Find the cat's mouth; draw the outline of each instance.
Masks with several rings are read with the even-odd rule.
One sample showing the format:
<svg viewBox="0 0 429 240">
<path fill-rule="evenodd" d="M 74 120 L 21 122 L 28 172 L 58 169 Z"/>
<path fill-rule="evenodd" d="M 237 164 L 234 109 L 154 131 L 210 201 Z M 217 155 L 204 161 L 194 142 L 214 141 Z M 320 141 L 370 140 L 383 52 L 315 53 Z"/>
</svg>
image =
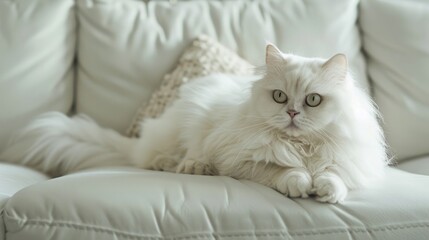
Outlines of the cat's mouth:
<svg viewBox="0 0 429 240">
<path fill-rule="evenodd" d="M 291 121 L 289 125 L 286 126 L 287 129 L 300 129 L 295 123 L 294 121 Z"/>
<path fill-rule="evenodd" d="M 293 121 L 291 121 L 285 128 L 284 130 L 287 135 L 291 136 L 296 137 L 300 135 L 301 135 L 301 131 L 302 129 Z"/>
</svg>

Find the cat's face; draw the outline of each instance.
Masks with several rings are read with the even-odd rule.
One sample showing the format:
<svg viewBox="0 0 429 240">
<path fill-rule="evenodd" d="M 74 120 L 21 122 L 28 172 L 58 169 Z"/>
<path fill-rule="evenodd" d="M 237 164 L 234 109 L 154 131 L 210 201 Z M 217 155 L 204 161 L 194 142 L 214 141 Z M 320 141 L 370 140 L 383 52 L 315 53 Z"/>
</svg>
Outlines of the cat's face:
<svg viewBox="0 0 429 240">
<path fill-rule="evenodd" d="M 341 113 L 344 106 L 344 91 L 347 72 L 347 63 L 344 55 L 337 55 L 327 61 L 322 59 L 305 58 L 292 55 L 286 55 L 282 53 L 273 45 L 267 45 L 267 67 L 265 77 L 255 83 L 252 92 L 252 97 L 254 109 L 259 117 L 263 117 L 268 125 L 277 129 L 289 136 L 297 137 L 303 135 L 311 135 L 324 134 L 327 127 L 336 120 Z"/>
</svg>

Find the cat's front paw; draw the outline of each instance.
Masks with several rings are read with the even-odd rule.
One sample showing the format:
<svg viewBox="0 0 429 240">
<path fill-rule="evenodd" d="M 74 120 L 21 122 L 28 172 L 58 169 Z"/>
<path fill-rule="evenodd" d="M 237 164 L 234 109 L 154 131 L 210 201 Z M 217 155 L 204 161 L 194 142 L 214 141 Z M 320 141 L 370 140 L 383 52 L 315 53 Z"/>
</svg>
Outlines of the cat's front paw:
<svg viewBox="0 0 429 240">
<path fill-rule="evenodd" d="M 183 160 L 178 166 L 176 172 L 179 173 L 189 174 L 202 175 L 213 175 L 213 173 L 212 169 L 209 164 L 189 159 L 185 160 Z"/>
<path fill-rule="evenodd" d="M 314 187 L 313 192 L 317 195 L 316 200 L 322 202 L 337 203 L 342 201 L 346 198 L 348 191 L 342 179 L 338 176 L 332 173 L 322 173 L 314 178 Z"/>
<path fill-rule="evenodd" d="M 277 190 L 289 197 L 298 197 L 307 198 L 312 188 L 312 179 L 310 175 L 307 170 L 303 169 L 289 169 L 282 173 L 277 180 L 276 186 Z"/>
</svg>

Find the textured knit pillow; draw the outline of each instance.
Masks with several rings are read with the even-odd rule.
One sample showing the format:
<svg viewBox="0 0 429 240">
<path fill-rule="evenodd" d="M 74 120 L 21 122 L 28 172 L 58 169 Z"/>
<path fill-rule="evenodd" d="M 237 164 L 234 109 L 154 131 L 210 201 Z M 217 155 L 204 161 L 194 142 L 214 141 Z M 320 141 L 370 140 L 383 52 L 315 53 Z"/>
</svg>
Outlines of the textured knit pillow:
<svg viewBox="0 0 429 240">
<path fill-rule="evenodd" d="M 139 137 L 140 131 L 140 124 L 144 118 L 155 118 L 161 115 L 168 106 L 176 99 L 178 92 L 178 88 L 183 84 L 195 78 L 215 73 L 226 73 L 238 75 L 252 75 L 254 67 L 249 63 L 241 58 L 234 52 L 228 49 L 216 41 L 206 36 L 199 36 L 182 55 L 176 68 L 169 74 L 165 76 L 159 89 L 153 93 L 149 101 L 142 104 L 127 131 L 127 135 L 131 137 Z"/>
</svg>

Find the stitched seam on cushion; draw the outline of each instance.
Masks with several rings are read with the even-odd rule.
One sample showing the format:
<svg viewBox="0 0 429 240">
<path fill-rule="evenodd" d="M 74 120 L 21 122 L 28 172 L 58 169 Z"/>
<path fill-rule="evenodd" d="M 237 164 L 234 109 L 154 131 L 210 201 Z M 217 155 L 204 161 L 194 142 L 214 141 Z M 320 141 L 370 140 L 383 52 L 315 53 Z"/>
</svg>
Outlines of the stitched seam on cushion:
<svg viewBox="0 0 429 240">
<path fill-rule="evenodd" d="M 314 235 L 337 234 L 350 232 L 351 233 L 367 233 L 383 231 L 392 231 L 415 228 L 429 228 L 429 222 L 420 222 L 404 224 L 397 224 L 387 225 L 370 228 L 348 228 L 320 230 L 313 230 L 289 232 L 281 231 L 274 231 L 243 233 L 196 233 L 185 236 L 157 236 L 121 231 L 116 229 L 105 227 L 75 223 L 57 221 L 53 222 L 45 220 L 27 220 L 21 225 L 23 226 L 28 225 L 51 226 L 63 227 L 81 230 L 88 230 L 97 232 L 115 234 L 125 238 L 132 239 L 192 239 L 201 238 L 224 237 L 228 238 L 237 237 L 248 237 L 253 236 L 257 237 L 266 236 L 305 236 Z M 19 221 L 22 221 L 22 219 L 10 217 L 8 218 Z"/>
<path fill-rule="evenodd" d="M 317 230 L 307 230 L 299 232 L 290 232 L 289 234 L 292 236 L 300 236 L 317 235 L 321 235 L 335 233 L 370 233 L 384 231 L 393 231 L 406 229 L 417 228 L 429 228 L 429 222 L 415 222 L 417 223 L 399 224 L 386 225 L 375 227 L 366 227 L 358 228 L 360 227 L 345 228 L 329 229 L 325 230 L 321 229 Z"/>
<path fill-rule="evenodd" d="M 127 231 L 123 231 L 116 229 L 108 227 L 93 225 L 77 223 L 64 221 L 54 221 L 38 219 L 22 219 L 8 216 L 7 219 L 14 220 L 18 222 L 24 222 L 18 224 L 21 225 L 21 229 L 12 232 L 16 232 L 22 231 L 25 226 L 33 225 L 55 227 L 59 227 L 70 228 L 80 230 L 88 230 L 96 232 L 116 234 L 128 238 L 134 238 L 147 237 L 156 239 L 160 237 L 154 236 L 149 236 L 131 232 Z M 8 229 L 5 230 L 11 233 Z"/>
</svg>

